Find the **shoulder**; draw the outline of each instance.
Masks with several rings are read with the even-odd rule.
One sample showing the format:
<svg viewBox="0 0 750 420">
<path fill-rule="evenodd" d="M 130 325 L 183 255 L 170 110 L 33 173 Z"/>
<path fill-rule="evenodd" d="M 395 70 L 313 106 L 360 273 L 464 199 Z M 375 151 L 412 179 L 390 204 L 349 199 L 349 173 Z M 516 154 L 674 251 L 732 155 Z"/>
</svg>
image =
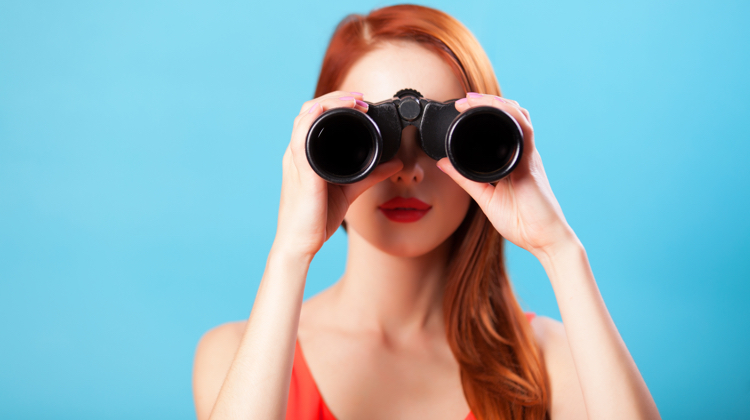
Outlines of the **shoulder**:
<svg viewBox="0 0 750 420">
<path fill-rule="evenodd" d="M 536 316 L 531 322 L 535 337 L 542 353 L 548 375 L 550 387 L 550 418 L 555 419 L 586 419 L 587 415 L 578 376 L 570 349 L 565 328 L 562 322 L 544 316 Z"/>
<path fill-rule="evenodd" d="M 195 353 L 193 371 L 193 386 L 194 400 L 198 419 L 207 419 L 212 409 L 242 339 L 247 321 L 238 321 L 223 324 L 213 328 L 205 333 L 199 341 Z"/>
<path fill-rule="evenodd" d="M 222 324 L 209 330 L 201 337 L 196 348 L 194 369 L 207 367 L 213 370 L 227 364 L 227 368 L 231 363 L 242 339 L 244 332 L 246 321 L 236 321 Z"/>
<path fill-rule="evenodd" d="M 215 327 L 204 333 L 199 342 L 196 352 L 200 352 L 204 350 L 220 350 L 233 344 L 239 345 L 242 338 L 247 321 L 242 321 L 228 322 Z"/>
<path fill-rule="evenodd" d="M 530 322 L 537 342 L 543 352 L 548 351 L 557 351 L 562 344 L 567 345 L 567 338 L 563 324 L 559 321 L 545 316 L 536 315 Z"/>
</svg>

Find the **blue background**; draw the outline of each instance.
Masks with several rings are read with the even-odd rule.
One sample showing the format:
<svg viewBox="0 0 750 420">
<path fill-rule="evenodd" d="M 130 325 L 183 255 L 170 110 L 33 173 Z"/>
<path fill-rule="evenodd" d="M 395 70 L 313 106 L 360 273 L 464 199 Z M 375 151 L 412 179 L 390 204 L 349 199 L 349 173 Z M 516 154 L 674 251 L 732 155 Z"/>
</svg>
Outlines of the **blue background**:
<svg viewBox="0 0 750 420">
<path fill-rule="evenodd" d="M 274 233 L 280 183 L 280 160 L 300 104 L 311 97 L 325 46 L 337 22 L 349 12 L 366 12 L 383 2 L 265 2 L 233 1 L 49 2 L 1 0 L 0 5 L 0 332 L 0 419 L 157 419 L 194 417 L 191 392 L 192 357 L 199 336 L 214 325 L 248 316 Z M 750 3 L 743 1 L 445 1 L 428 2 L 458 18 L 474 32 L 491 58 L 504 93 L 530 110 L 549 178 L 568 219 L 587 248 L 603 297 L 666 419 L 750 418 L 750 285 L 750 140 Z M 510 246 L 507 259 L 519 295 L 527 309 L 560 319 L 554 296 L 540 264 L 525 251 Z M 340 231 L 327 243 L 310 268 L 306 297 L 329 286 L 343 272 L 346 238 Z"/>
</svg>

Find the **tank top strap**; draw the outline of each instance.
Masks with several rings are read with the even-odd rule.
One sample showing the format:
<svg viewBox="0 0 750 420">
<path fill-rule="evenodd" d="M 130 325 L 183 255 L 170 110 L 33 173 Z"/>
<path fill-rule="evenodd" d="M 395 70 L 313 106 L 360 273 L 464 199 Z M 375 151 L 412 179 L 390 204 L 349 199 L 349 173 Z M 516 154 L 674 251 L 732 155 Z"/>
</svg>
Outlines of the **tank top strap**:
<svg viewBox="0 0 750 420">
<path fill-rule="evenodd" d="M 528 321 L 530 322 L 535 318 L 536 314 L 533 312 L 526 312 L 525 315 Z"/>
<path fill-rule="evenodd" d="M 324 402 L 302 353 L 301 346 L 296 340 L 294 359 L 291 378 L 289 394 L 286 415 L 286 420 L 336 420 Z"/>
</svg>

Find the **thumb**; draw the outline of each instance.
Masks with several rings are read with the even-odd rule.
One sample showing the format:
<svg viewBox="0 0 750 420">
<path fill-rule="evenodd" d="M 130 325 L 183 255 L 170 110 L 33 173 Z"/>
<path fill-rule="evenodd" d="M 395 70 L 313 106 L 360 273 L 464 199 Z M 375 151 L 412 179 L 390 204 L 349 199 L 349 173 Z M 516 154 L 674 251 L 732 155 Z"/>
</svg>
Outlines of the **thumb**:
<svg viewBox="0 0 750 420">
<path fill-rule="evenodd" d="M 403 163 L 401 160 L 394 158 L 394 159 L 379 165 L 364 179 L 352 184 L 342 186 L 342 190 L 348 203 L 352 203 L 355 199 L 365 191 L 374 185 L 392 176 L 403 168 Z"/>
<path fill-rule="evenodd" d="M 495 186 L 489 183 L 476 182 L 466 178 L 455 169 L 448 158 L 442 158 L 437 163 L 438 168 L 448 175 L 474 199 L 483 211 L 486 211 L 489 205 L 495 191 Z"/>
</svg>

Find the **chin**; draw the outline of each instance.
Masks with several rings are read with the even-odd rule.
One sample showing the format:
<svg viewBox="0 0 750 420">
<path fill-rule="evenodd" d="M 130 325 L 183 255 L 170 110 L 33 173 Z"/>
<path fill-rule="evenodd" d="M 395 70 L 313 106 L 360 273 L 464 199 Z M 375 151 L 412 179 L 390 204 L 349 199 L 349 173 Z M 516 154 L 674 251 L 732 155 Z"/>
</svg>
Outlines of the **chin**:
<svg viewBox="0 0 750 420">
<path fill-rule="evenodd" d="M 418 225 L 422 221 L 411 224 L 390 222 L 358 224 L 356 220 L 347 221 L 347 228 L 353 230 L 356 235 L 373 247 L 384 253 L 397 257 L 412 258 L 423 256 L 435 250 L 448 240 L 459 226 L 460 221 L 454 226 L 431 226 L 430 224 Z"/>
<path fill-rule="evenodd" d="M 414 238 L 397 238 L 390 237 L 376 243 L 370 241 L 370 243 L 381 251 L 390 255 L 398 257 L 411 258 L 421 257 L 437 249 L 444 241 L 438 242 L 415 241 Z"/>
</svg>

